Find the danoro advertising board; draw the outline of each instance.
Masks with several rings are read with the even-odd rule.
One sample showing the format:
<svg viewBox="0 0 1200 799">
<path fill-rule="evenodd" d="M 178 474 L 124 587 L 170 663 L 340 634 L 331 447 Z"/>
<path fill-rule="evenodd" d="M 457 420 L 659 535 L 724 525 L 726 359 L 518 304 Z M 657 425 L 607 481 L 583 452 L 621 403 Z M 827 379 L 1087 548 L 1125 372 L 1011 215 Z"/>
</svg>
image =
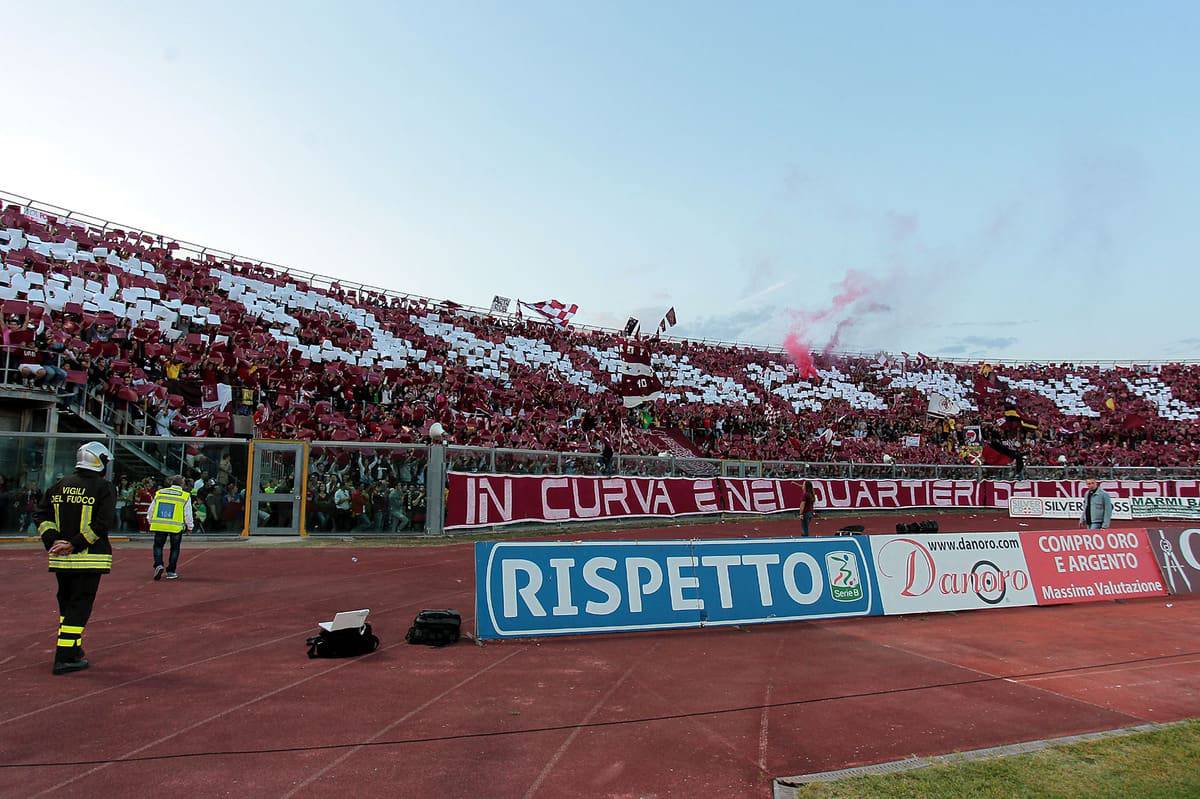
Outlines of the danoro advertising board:
<svg viewBox="0 0 1200 799">
<path fill-rule="evenodd" d="M 1014 533 L 966 533 L 956 534 L 874 535 L 870 538 L 885 615 L 1035 605 L 1035 598 L 1019 535 Z"/>
</svg>

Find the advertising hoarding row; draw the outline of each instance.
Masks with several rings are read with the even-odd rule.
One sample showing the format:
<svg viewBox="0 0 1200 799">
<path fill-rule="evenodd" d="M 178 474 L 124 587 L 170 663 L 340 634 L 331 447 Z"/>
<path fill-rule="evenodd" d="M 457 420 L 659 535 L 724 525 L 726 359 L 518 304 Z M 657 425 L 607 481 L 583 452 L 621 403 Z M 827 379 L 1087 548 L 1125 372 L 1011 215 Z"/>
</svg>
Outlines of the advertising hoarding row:
<svg viewBox="0 0 1200 799">
<path fill-rule="evenodd" d="M 480 639 L 671 629 L 864 616 L 1006 608 L 1156 596 L 1172 593 L 1200 592 L 1200 530 L 1134 529 L 892 535 L 803 538 L 660 541 L 536 542 L 477 542 L 476 547 L 476 616 Z"/>
</svg>

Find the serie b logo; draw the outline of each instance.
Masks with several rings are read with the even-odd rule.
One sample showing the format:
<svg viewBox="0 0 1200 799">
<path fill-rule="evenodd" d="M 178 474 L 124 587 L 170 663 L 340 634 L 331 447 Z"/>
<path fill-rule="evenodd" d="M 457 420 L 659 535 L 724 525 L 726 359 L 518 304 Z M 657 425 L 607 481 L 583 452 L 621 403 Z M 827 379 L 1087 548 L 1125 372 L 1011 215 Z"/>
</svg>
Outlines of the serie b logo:
<svg viewBox="0 0 1200 799">
<path fill-rule="evenodd" d="M 829 577 L 831 595 L 834 600 L 844 602 L 852 602 L 862 599 L 864 595 L 857 558 L 852 552 L 844 551 L 828 552 L 825 557 L 827 573 Z"/>
</svg>

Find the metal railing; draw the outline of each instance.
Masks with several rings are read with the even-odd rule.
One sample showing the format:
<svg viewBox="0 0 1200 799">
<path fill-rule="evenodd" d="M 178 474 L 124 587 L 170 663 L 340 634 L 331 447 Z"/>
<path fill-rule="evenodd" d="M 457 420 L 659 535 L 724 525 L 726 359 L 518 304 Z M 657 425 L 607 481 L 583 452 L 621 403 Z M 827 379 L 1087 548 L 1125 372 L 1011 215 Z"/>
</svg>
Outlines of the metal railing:
<svg viewBox="0 0 1200 799">
<path fill-rule="evenodd" d="M 49 373 L 44 373 L 40 378 L 33 373 L 39 368 L 46 368 L 41 362 L 43 354 L 39 353 L 36 359 L 25 360 L 21 355 L 32 346 L 10 345 L 0 345 L 0 388 L 35 390 L 46 392 L 48 399 L 57 397 L 60 392 L 64 392 L 64 381 L 59 380 Z M 61 369 L 61 356 L 58 356 L 53 366 Z M 32 371 L 27 373 L 22 371 L 23 366 Z"/>
<path fill-rule="evenodd" d="M 865 463 L 782 461 L 725 461 L 710 459 L 631 455 L 614 455 L 612 469 L 604 471 L 599 454 L 589 453 L 507 449 L 449 445 L 447 469 L 454 471 L 507 474 L 599 474 L 604 473 L 653 476 L 697 476 L 689 466 L 700 465 L 710 468 L 712 474 L 719 474 L 722 463 L 759 463 L 762 476 L 775 478 L 878 479 L 953 479 L 976 480 L 1001 479 L 1081 479 L 1088 476 L 1100 479 L 1200 479 L 1200 467 L 1042 466 L 1028 466 L 1018 475 L 1013 466 L 988 466 L 960 464 Z"/>
<path fill-rule="evenodd" d="M 599 452 L 568 452 L 448 445 L 447 450 L 447 469 L 453 471 L 504 474 L 556 474 L 654 476 L 709 476 L 719 474 L 721 461 L 716 459 L 664 457 L 660 456 L 615 454 L 607 465 Z"/>
</svg>

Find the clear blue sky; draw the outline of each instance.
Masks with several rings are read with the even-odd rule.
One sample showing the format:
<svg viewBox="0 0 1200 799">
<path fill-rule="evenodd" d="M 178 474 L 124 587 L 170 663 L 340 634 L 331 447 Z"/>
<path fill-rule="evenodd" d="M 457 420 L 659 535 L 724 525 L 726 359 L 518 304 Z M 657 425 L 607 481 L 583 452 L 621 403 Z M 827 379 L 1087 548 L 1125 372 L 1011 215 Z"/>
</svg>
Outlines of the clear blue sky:
<svg viewBox="0 0 1200 799">
<path fill-rule="evenodd" d="M 259 258 L 411 292 L 488 305 L 492 294 L 578 302 L 582 321 L 619 325 L 630 312 L 652 321 L 669 305 L 677 307 L 683 333 L 780 344 L 792 311 L 824 308 L 848 268 L 870 275 L 884 312 L 870 315 L 843 335 L 844 347 L 1000 357 L 1152 358 L 1200 356 L 1200 330 L 1194 322 L 1200 247 L 1200 6 L 1194 3 L 527 3 L 89 3 L 15 5 L 5 13 L 6 96 L 0 133 L 0 188 Z"/>
</svg>

